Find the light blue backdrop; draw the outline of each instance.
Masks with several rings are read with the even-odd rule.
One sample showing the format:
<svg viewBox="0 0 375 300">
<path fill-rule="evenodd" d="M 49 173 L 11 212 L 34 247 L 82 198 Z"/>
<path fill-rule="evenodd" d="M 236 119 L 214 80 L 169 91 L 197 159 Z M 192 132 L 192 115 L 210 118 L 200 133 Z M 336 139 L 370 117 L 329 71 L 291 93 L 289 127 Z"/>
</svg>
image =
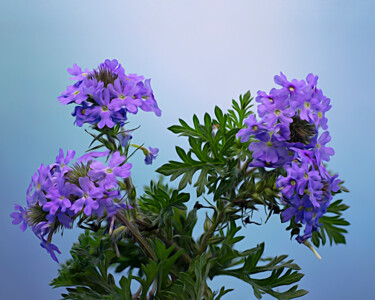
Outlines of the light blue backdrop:
<svg viewBox="0 0 375 300">
<path fill-rule="evenodd" d="M 320 75 L 319 86 L 332 101 L 333 108 L 328 114 L 333 146 L 337 153 L 328 166 L 340 174 L 351 191 L 344 199 L 352 208 L 345 215 L 351 224 L 346 246 L 326 247 L 319 250 L 324 260 L 318 261 L 307 248 L 292 240 L 277 218 L 262 227 L 249 227 L 243 231 L 248 237 L 245 243 L 250 246 L 265 240 L 267 255 L 288 254 L 299 264 L 306 275 L 299 286 L 311 292 L 304 299 L 374 299 L 375 287 L 373 283 L 375 264 L 373 253 L 375 244 L 373 215 L 375 208 L 372 190 L 374 177 L 374 130 L 372 118 L 375 110 L 373 90 L 375 62 L 375 6 L 373 1 L 314 0 L 200 1 L 155 0 L 143 1 L 45 0 L 3 0 L 0 4 L 0 74 L 1 100 L 0 155 L 2 172 L 0 183 L 2 208 L 0 212 L 0 299 L 58 299 L 61 290 L 51 290 L 47 283 L 57 274 L 58 266 L 39 245 L 38 241 L 29 230 L 24 233 L 10 223 L 14 203 L 25 204 L 25 192 L 32 175 L 40 164 L 53 162 L 59 148 L 74 149 L 80 154 L 86 149 L 89 139 L 82 129 L 72 125 L 71 107 L 61 107 L 56 98 L 69 82 L 66 69 L 75 63 L 83 67 L 93 68 L 106 58 L 117 58 L 125 67 L 127 72 L 142 74 L 152 79 L 152 86 L 163 113 L 160 119 L 149 113 L 142 113 L 131 119 L 133 123 L 142 125 L 135 139 L 160 148 L 160 155 L 153 166 L 145 168 L 141 155 L 134 159 L 134 180 L 139 189 L 156 175 L 151 172 L 174 156 L 174 144 L 186 144 L 165 129 L 181 118 L 190 119 L 194 113 L 212 112 L 215 104 L 228 109 L 231 99 L 250 89 L 254 95 L 258 89 L 269 90 L 273 85 L 273 76 L 281 71 L 291 78 L 303 78 L 310 72 Z M 214 283 L 236 289 L 224 299 L 254 299 L 251 289 L 242 283 L 225 278 Z M 61 262 L 65 260 L 78 233 L 72 231 L 55 240 L 63 254 L 59 256 Z"/>
</svg>

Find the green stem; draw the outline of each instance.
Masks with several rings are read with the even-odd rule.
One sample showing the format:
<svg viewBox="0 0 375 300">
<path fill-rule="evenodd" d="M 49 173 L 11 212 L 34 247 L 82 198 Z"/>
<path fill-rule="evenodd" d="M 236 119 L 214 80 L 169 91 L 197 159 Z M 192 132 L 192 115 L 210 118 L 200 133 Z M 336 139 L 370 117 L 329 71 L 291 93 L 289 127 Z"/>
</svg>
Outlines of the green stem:
<svg viewBox="0 0 375 300">
<path fill-rule="evenodd" d="M 177 245 L 174 241 L 170 240 L 167 238 L 160 236 L 155 228 L 148 223 L 144 221 L 139 219 L 135 219 L 135 222 L 145 228 L 144 230 L 150 233 L 152 233 L 165 243 L 167 247 L 175 246 L 174 247 L 174 253 L 177 252 L 182 249 L 181 247 Z M 181 257 L 184 261 L 188 269 L 192 260 L 192 258 L 187 254 L 186 253 L 184 249 L 183 248 L 184 251 L 181 255 Z"/>
<path fill-rule="evenodd" d="M 175 246 L 174 251 L 175 252 L 177 252 L 182 249 L 174 242 L 170 240 L 165 238 L 161 238 L 161 239 L 168 247 Z M 192 260 L 192 258 L 184 252 L 186 251 L 184 250 L 180 257 L 184 260 L 187 266 L 188 267 L 189 267 Z"/>
<path fill-rule="evenodd" d="M 209 239 L 212 237 L 216 230 L 219 224 L 224 220 L 227 208 L 232 206 L 232 203 L 230 203 L 221 210 L 209 229 L 204 235 L 202 239 L 200 249 L 199 247 L 198 255 L 200 255 L 204 253 L 206 251 L 208 244 Z"/>
<path fill-rule="evenodd" d="M 128 178 L 124 178 L 123 181 L 125 183 L 129 201 L 130 201 L 130 205 L 132 205 L 135 209 L 136 201 L 136 197 L 133 190 L 134 190 L 134 185 L 133 185 L 131 177 L 126 177 Z"/>
<path fill-rule="evenodd" d="M 115 139 L 109 134 L 111 133 L 107 133 L 106 135 L 108 139 L 108 140 L 112 145 L 113 143 L 114 148 L 116 149 L 117 147 Z"/>
<path fill-rule="evenodd" d="M 128 228 L 141 247 L 146 253 L 149 257 L 150 257 L 155 261 L 157 260 L 156 256 L 153 250 L 138 230 L 127 218 L 127 217 L 120 212 L 116 212 L 116 216 L 120 222 Z"/>
</svg>

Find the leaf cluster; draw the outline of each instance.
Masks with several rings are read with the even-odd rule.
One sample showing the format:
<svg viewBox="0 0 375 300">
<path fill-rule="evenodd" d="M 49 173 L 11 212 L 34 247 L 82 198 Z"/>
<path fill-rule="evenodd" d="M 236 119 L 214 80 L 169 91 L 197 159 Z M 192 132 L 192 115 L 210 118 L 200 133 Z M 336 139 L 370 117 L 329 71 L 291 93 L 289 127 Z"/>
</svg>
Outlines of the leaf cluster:
<svg viewBox="0 0 375 300">
<path fill-rule="evenodd" d="M 170 131 L 181 136 L 187 136 L 190 147 L 188 151 L 176 146 L 176 151 L 181 161 L 170 161 L 162 166 L 156 171 L 166 176 L 171 176 L 172 181 L 181 176 L 179 183 L 179 189 L 185 188 L 188 183 L 192 184 L 194 174 L 199 174 L 194 184 L 198 196 L 202 195 L 208 187 L 209 192 L 213 192 L 215 186 L 219 180 L 228 177 L 227 173 L 231 173 L 237 163 L 235 156 L 248 148 L 240 142 L 235 136 L 243 125 L 243 121 L 250 113 L 251 103 L 252 99 L 249 92 L 240 97 L 240 104 L 233 100 L 233 109 L 229 110 L 225 115 L 219 107 L 215 106 L 215 116 L 213 119 L 207 112 L 204 116 L 202 124 L 196 115 L 193 116 L 193 125 L 189 126 L 184 120 L 179 119 L 180 124 L 169 127 Z"/>
</svg>

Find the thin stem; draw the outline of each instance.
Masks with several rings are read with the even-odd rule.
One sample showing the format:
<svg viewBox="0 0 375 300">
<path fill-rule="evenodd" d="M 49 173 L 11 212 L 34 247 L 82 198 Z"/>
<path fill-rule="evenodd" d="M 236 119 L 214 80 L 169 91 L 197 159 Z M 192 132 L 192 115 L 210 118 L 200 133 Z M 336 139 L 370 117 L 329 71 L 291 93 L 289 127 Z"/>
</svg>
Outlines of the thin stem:
<svg viewBox="0 0 375 300">
<path fill-rule="evenodd" d="M 111 240 L 112 240 L 115 251 L 117 257 L 120 258 L 121 256 L 121 255 L 118 248 L 116 241 L 113 235 L 111 235 Z"/>
<path fill-rule="evenodd" d="M 147 242 L 140 233 L 136 227 L 134 227 L 132 223 L 127 218 L 127 217 L 120 212 L 117 212 L 116 215 L 120 222 L 126 226 L 130 231 L 138 242 L 143 250 L 144 250 L 149 257 L 156 261 L 156 256 L 153 250 Z"/>
<path fill-rule="evenodd" d="M 212 224 L 208 231 L 205 233 L 202 239 L 200 249 L 199 247 L 198 255 L 200 255 L 206 251 L 208 244 L 208 240 L 212 237 L 218 226 L 223 220 L 225 216 L 226 211 L 228 207 L 232 206 L 232 204 L 230 203 L 222 209 L 219 213 L 215 220 Z"/>
<path fill-rule="evenodd" d="M 129 204 L 134 208 L 130 210 L 130 213 L 134 219 L 137 215 L 136 204 L 136 197 L 133 197 L 132 192 L 134 189 L 133 183 L 132 182 L 131 177 L 126 177 L 128 178 L 124 178 L 123 181 L 124 182 L 126 186 L 126 190 L 129 201 Z"/>
<path fill-rule="evenodd" d="M 168 247 L 174 246 L 174 252 L 177 252 L 182 249 L 180 246 L 179 246 L 173 241 L 159 235 L 156 229 L 157 227 L 156 225 L 152 226 L 148 223 L 144 221 L 139 219 L 135 219 L 135 222 L 139 225 L 140 225 L 145 228 L 144 229 L 140 231 L 146 231 L 150 233 L 152 233 L 165 243 Z M 190 256 L 186 254 L 185 250 L 183 249 L 184 251 L 181 255 L 181 257 L 185 262 L 188 267 L 193 259 Z"/>
<path fill-rule="evenodd" d="M 303 244 L 307 246 L 314 254 L 320 261 L 322 258 L 316 250 L 311 244 L 308 240 L 304 241 Z"/>
<path fill-rule="evenodd" d="M 176 243 L 168 239 L 164 238 L 161 239 L 166 243 L 166 244 L 168 247 L 175 246 L 174 251 L 177 252 L 182 249 L 176 244 Z M 180 257 L 184 260 L 187 265 L 188 266 L 189 266 L 192 260 L 192 258 L 184 252 L 186 251 L 184 250 Z"/>
<path fill-rule="evenodd" d="M 115 149 L 117 148 L 116 142 L 114 138 L 108 133 L 106 135 L 108 139 L 108 141 L 114 145 Z"/>
</svg>

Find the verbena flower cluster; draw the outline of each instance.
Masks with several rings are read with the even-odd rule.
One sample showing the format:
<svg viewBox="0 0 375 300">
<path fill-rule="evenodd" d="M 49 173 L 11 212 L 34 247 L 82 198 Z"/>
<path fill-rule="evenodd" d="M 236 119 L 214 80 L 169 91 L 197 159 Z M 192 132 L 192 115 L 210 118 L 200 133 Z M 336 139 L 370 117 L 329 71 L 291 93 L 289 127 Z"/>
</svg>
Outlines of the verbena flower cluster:
<svg viewBox="0 0 375 300">
<path fill-rule="evenodd" d="M 54 260 L 58 262 L 55 252 L 61 253 L 56 246 L 51 243 L 52 234 L 59 228 L 72 228 L 73 222 L 78 216 L 87 217 L 112 217 L 120 209 L 129 208 L 122 200 L 121 190 L 117 180 L 129 177 L 132 164 L 124 163 L 125 157 L 116 152 L 111 155 L 107 166 L 94 158 L 109 155 L 109 151 L 88 153 L 78 159 L 72 167 L 69 166 L 75 155 L 74 151 L 68 150 L 65 157 L 62 148 L 58 154 L 55 163 L 45 166 L 41 165 L 32 177 L 27 193 L 27 208 L 15 204 L 15 211 L 11 215 L 14 225 L 21 224 L 20 228 L 24 231 L 29 226 L 41 241 L 41 246 L 46 249 Z"/>
<path fill-rule="evenodd" d="M 103 218 L 107 218 L 113 221 L 114 216 L 119 209 L 132 208 L 124 203 L 122 192 L 125 188 L 119 181 L 129 177 L 132 164 L 125 162 L 132 135 L 124 129 L 127 113 L 137 114 L 138 109 L 145 111 L 153 111 L 157 116 L 161 115 L 150 84 L 150 79 L 144 80 L 144 77 L 133 74 L 126 75 L 123 67 L 115 60 L 107 59 L 92 71 L 87 70 L 83 71 L 77 64 L 67 70 L 75 84 L 68 86 L 58 99 L 61 104 L 76 104 L 72 115 L 76 117 L 75 124 L 81 126 L 85 123 L 93 125 L 96 130 L 101 131 L 101 137 L 106 129 L 117 126 L 120 131 L 115 130 L 117 136 L 109 136 L 107 131 L 108 139 L 107 143 L 111 144 L 111 151 L 97 152 L 90 152 L 77 159 L 74 165 L 69 166 L 75 155 L 75 151 L 69 149 L 65 157 L 61 148 L 55 163 L 47 166 L 41 165 L 33 176 L 27 192 L 27 207 L 23 207 L 17 204 L 11 216 L 15 225 L 20 224 L 21 231 L 25 231 L 27 227 L 31 227 L 36 236 L 41 240 L 41 246 L 46 249 L 54 260 L 58 262 L 55 252 L 61 253 L 56 246 L 51 243 L 53 234 L 59 229 L 72 228 L 74 220 L 79 217 L 79 221 Z M 142 146 L 132 145 L 142 150 L 145 156 L 145 164 L 152 164 L 160 149 L 151 147 L 147 149 Z M 121 155 L 116 149 L 114 138 L 118 140 L 125 152 Z M 109 156 L 109 162 L 107 166 L 94 158 Z"/>
<path fill-rule="evenodd" d="M 69 68 L 68 72 L 72 75 L 71 80 L 77 81 L 65 90 L 58 99 L 63 105 L 72 104 L 76 105 L 72 114 L 76 119 L 74 123 L 80 127 L 85 123 L 96 125 L 100 129 L 105 127 L 112 128 L 117 124 L 124 125 L 127 118 L 127 113 L 137 114 L 139 108 L 144 111 L 153 111 L 157 116 L 161 116 L 161 111 L 158 106 L 153 93 L 150 83 L 150 79 L 144 80 L 144 77 L 133 74 L 126 75 L 123 67 L 119 64 L 117 60 L 111 60 L 107 59 L 104 63 L 100 64 L 98 68 L 92 71 L 87 70 L 83 71 L 80 67 L 75 64 L 73 68 Z"/>
<path fill-rule="evenodd" d="M 282 88 L 273 88 L 268 94 L 260 90 L 255 100 L 259 103 L 258 108 L 259 121 L 252 113 L 245 122 L 247 128 L 241 129 L 238 134 L 242 142 L 250 141 L 249 149 L 252 153 L 253 161 L 249 165 L 255 167 L 284 168 L 287 174 L 286 176 L 279 176 L 275 185 L 281 190 L 281 201 L 287 207 L 282 213 L 282 221 L 286 222 L 294 218 L 295 222 L 305 226 L 303 234 L 299 234 L 296 238 L 298 242 L 302 243 L 311 237 L 313 232 L 319 229 L 319 218 L 325 214 L 332 198 L 332 192 L 338 192 L 340 180 L 336 176 L 331 176 L 324 166 L 324 161 L 329 161 L 334 152 L 333 148 L 325 146 L 331 139 L 328 131 L 319 134 L 319 129 L 328 130 L 327 119 L 324 114 L 331 108 L 330 101 L 317 86 L 318 77 L 310 74 L 306 77 L 306 81 L 293 79 L 289 82 L 283 73 L 274 77 L 275 82 Z"/>
</svg>

